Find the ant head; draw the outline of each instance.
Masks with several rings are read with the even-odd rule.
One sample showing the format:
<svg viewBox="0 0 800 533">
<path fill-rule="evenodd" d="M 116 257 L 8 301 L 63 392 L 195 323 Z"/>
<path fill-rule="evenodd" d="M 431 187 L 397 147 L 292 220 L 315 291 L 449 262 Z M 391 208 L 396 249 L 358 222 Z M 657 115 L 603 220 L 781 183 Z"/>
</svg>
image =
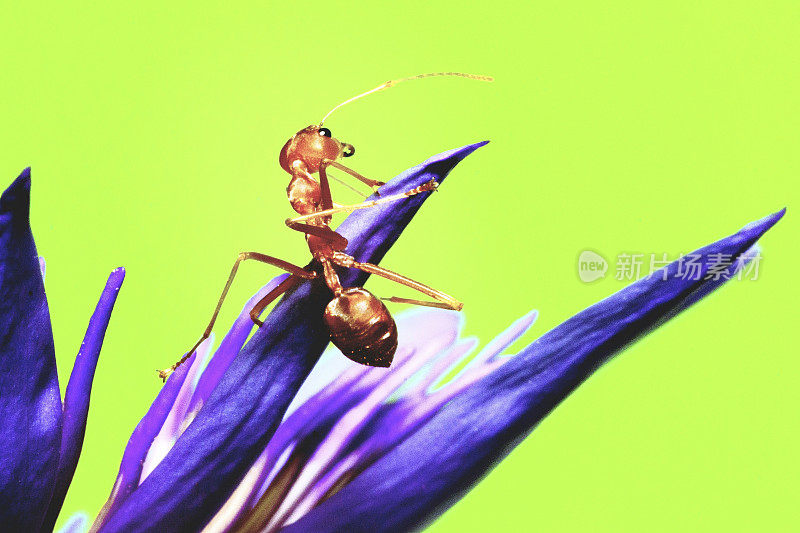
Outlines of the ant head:
<svg viewBox="0 0 800 533">
<path fill-rule="evenodd" d="M 302 168 L 311 173 L 317 172 L 323 159 L 335 160 L 339 157 L 348 157 L 354 154 L 355 150 L 352 145 L 341 142 L 333 137 L 330 130 L 319 125 L 311 125 L 296 133 L 283 147 L 280 153 L 279 161 L 282 168 L 288 172 L 293 174 L 296 169 Z"/>
</svg>

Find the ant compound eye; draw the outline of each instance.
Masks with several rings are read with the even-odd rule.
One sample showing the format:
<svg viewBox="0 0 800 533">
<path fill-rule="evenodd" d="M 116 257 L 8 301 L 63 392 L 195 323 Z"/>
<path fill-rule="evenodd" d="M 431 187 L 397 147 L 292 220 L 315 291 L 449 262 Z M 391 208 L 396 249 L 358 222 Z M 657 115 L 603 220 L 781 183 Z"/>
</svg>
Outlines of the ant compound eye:
<svg viewBox="0 0 800 533">
<path fill-rule="evenodd" d="M 355 148 L 350 144 L 344 144 L 344 146 L 342 154 L 344 157 L 349 157 L 353 156 L 355 152 Z"/>
<path fill-rule="evenodd" d="M 326 128 L 320 128 L 319 131 L 319 135 L 326 137 L 332 137 L 332 134 L 330 130 Z"/>
</svg>

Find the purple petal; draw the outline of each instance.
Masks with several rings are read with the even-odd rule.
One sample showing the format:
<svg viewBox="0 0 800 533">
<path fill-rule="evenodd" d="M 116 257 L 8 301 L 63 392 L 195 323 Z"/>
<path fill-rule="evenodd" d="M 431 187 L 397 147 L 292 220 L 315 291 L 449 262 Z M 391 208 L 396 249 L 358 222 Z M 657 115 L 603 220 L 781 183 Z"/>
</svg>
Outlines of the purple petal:
<svg viewBox="0 0 800 533">
<path fill-rule="evenodd" d="M 264 325 L 236 357 L 194 420 L 164 459 L 109 519 L 103 531 L 147 531 L 155 522 L 163 532 L 201 529 L 223 504 L 261 453 L 280 422 L 289 404 L 328 342 L 328 333 L 322 322 L 323 309 L 330 299 L 330 293 L 320 280 L 304 283 L 284 298 L 266 319 Z M 378 262 L 394 242 L 430 193 L 423 193 L 392 204 L 352 213 L 338 230 L 349 240 L 348 251 L 360 261 Z M 434 179 L 441 182 L 449 171 L 466 156 L 485 143 L 478 143 L 437 156 L 397 177 L 381 191 L 385 194 L 410 189 Z M 344 285 L 362 285 L 367 277 L 364 273 L 350 271 L 341 276 Z"/>
<path fill-rule="evenodd" d="M 287 533 L 344 531 L 355 532 L 405 531 L 419 528 L 455 502 L 478 481 L 523 438 L 562 400 L 597 368 L 625 346 L 695 302 L 697 297 L 723 284 L 725 279 L 704 279 L 709 265 L 705 260 L 700 280 L 677 278 L 678 262 L 666 266 L 667 280 L 654 276 L 639 281 L 573 317 L 540 338 L 507 363 L 466 390 L 443 407 L 427 424 L 358 476 L 339 492 L 283 531 Z M 746 252 L 760 236 L 782 217 L 781 211 L 745 228 L 738 233 L 694 252 L 707 258 L 714 253 L 730 254 L 737 257 Z"/>
<path fill-rule="evenodd" d="M 207 363 L 210 353 L 210 349 L 214 339 L 213 335 L 202 342 L 198 347 L 195 355 L 188 363 L 189 369 L 186 377 L 174 401 L 158 435 L 153 440 L 142 466 L 140 485 L 167 454 L 189 423 L 186 418 L 191 398 L 195 390 L 201 368 Z"/>
<path fill-rule="evenodd" d="M 83 443 L 86 426 L 92 383 L 104 337 L 117 296 L 125 276 L 124 268 L 118 268 L 111 273 L 93 315 L 90 319 L 88 328 L 74 365 L 66 391 L 63 412 L 63 424 L 58 474 L 53 494 L 43 526 L 43 530 L 52 530 L 54 526 L 75 471 Z"/>
<path fill-rule="evenodd" d="M 398 356 L 391 368 L 365 368 L 348 361 L 335 349 L 328 350 L 304 384 L 295 399 L 304 398 L 303 404 L 283 421 L 264 452 L 232 496 L 207 528 L 211 531 L 236 531 L 241 528 L 275 530 L 285 523 L 290 523 L 318 504 L 330 491 L 370 465 L 431 417 L 452 396 L 505 361 L 490 361 L 524 332 L 535 320 L 535 312 L 526 316 L 493 341 L 444 387 L 432 387 L 464 360 L 477 344 L 475 339 L 456 342 L 463 325 L 463 315 L 447 310 L 416 309 L 396 316 L 399 336 Z M 302 468 L 290 482 L 278 474 L 288 462 Z M 349 369 L 331 368 L 329 361 L 343 361 L 351 365 Z M 279 509 L 272 505 L 279 493 L 281 501 Z"/>
<path fill-rule="evenodd" d="M 306 505 L 297 509 L 287 523 L 293 522 L 319 503 L 335 484 L 345 476 L 362 471 L 404 440 L 436 414 L 442 406 L 457 394 L 493 371 L 509 359 L 495 361 L 496 357 L 530 328 L 537 316 L 537 312 L 532 312 L 513 323 L 509 328 L 494 339 L 478 354 L 470 359 L 467 355 L 477 346 L 477 340 L 471 339 L 452 344 L 448 351 L 432 360 L 433 364 L 423 379 L 412 380 L 413 386 L 395 401 L 387 403 L 364 425 L 364 430 L 353 440 L 358 444 L 337 457 L 337 465 L 329 469 L 324 480 L 315 484 L 306 500 Z M 469 359 L 467 366 L 445 385 L 434 389 L 430 387 L 464 359 Z M 424 346 L 427 342 L 419 343 L 416 337 L 426 326 L 418 326 L 407 330 L 411 333 L 409 342 L 417 345 L 414 356 L 424 358 Z M 440 311 L 425 310 L 417 313 L 421 316 L 429 316 L 429 324 Z"/>
<path fill-rule="evenodd" d="M 282 274 L 273 279 L 248 300 L 233 325 L 220 344 L 209 364 L 202 374 L 191 401 L 188 411 L 192 419 L 216 386 L 233 359 L 238 354 L 254 326 L 249 314 L 250 310 L 254 307 L 257 302 L 287 278 L 289 274 Z"/>
<path fill-rule="evenodd" d="M 137 425 L 132 434 L 124 451 L 119 471 L 108 499 L 97 516 L 92 531 L 98 529 L 107 519 L 127 498 L 139 485 L 144 462 L 153 441 L 160 432 L 169 413 L 180 391 L 190 369 L 190 365 L 182 365 L 169 378 L 144 416 Z"/>
<path fill-rule="evenodd" d="M 359 261 L 378 263 L 396 241 L 402 230 L 410 221 L 431 193 L 426 193 L 413 196 L 401 202 L 396 202 L 354 212 L 344 220 L 337 231 L 350 240 L 346 252 Z M 441 183 L 453 167 L 478 148 L 486 145 L 488 140 L 441 153 L 402 173 L 381 188 L 379 193 L 383 196 L 404 192 L 412 188 L 423 185 L 432 179 Z M 345 285 L 356 286 L 364 283 L 368 276 L 353 269 L 341 279 Z"/>
<path fill-rule="evenodd" d="M 428 338 L 418 340 L 418 349 L 400 365 L 394 365 L 389 369 L 369 369 L 370 373 L 375 373 L 382 378 L 357 404 L 343 412 L 336 418 L 333 426 L 322 434 L 322 438 L 317 447 L 309 456 L 290 489 L 284 497 L 281 505 L 271 522 L 271 526 L 283 523 L 313 486 L 318 484 L 322 477 L 384 405 L 387 399 L 407 380 L 457 339 L 459 321 L 459 314 L 451 312 L 443 312 L 450 320 L 453 327 L 410 330 L 411 335 Z M 329 487 L 325 487 L 319 491 L 323 494 Z M 313 421 L 309 421 L 309 425 L 313 427 Z"/>
<path fill-rule="evenodd" d="M 235 530 L 246 522 L 246 528 L 265 527 L 270 517 L 252 509 L 255 504 L 270 507 L 275 498 L 273 483 L 281 484 L 277 477 L 289 460 L 303 469 L 314 461 L 313 456 L 319 452 L 327 436 L 337 432 L 351 442 L 359 431 L 342 431 L 341 419 L 347 419 L 349 413 L 374 396 L 375 391 L 400 372 L 408 373 L 408 361 L 424 365 L 424 354 L 417 354 L 414 346 L 427 345 L 430 341 L 448 344 L 457 334 L 460 317 L 457 313 L 429 310 L 429 313 L 402 313 L 396 317 L 401 344 L 391 369 L 364 367 L 349 360 L 333 347 L 325 352 L 293 400 L 292 405 L 301 400 L 294 410 L 290 407 L 283 421 L 264 450 L 233 494 L 205 529 L 210 532 Z M 307 490 L 308 480 L 294 480 L 282 490 Z M 417 339 L 412 337 L 412 347 L 406 340 L 409 322 L 413 331 L 424 331 Z M 384 386 L 383 396 L 391 394 L 394 388 Z M 272 495 L 264 495 L 264 501 L 258 502 L 269 487 Z M 356 427 L 365 425 L 361 421 Z"/>
<path fill-rule="evenodd" d="M 61 437 L 62 411 L 50 318 L 38 258 L 29 223 L 30 169 L 26 169 L 3 194 L 0 200 L 0 418 L 2 425 L 0 432 L 0 523 L 3 529 L 11 531 L 37 531 L 42 523 L 55 484 Z"/>
</svg>

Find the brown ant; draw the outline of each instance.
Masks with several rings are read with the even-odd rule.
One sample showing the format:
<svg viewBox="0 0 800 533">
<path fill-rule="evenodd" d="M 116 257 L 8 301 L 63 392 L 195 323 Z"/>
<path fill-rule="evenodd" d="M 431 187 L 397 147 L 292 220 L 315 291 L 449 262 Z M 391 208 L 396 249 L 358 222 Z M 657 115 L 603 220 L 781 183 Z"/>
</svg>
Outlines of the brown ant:
<svg viewBox="0 0 800 533">
<path fill-rule="evenodd" d="M 348 240 L 328 226 L 334 213 L 372 207 L 436 189 L 438 185 L 434 180 L 403 193 L 381 198 L 377 189 L 385 183 L 367 178 L 336 161 L 354 155 L 355 148 L 334 138 L 330 130 L 323 127 L 324 121 L 339 107 L 372 93 L 386 89 L 403 81 L 435 76 L 456 76 L 491 82 L 491 77 L 449 72 L 424 74 L 390 81 L 341 103 L 332 109 L 319 124 L 305 127 L 290 138 L 281 149 L 279 160 L 280 166 L 292 176 L 286 191 L 292 207 L 300 216 L 285 220 L 287 227 L 304 233 L 311 255 L 321 265 L 325 282 L 334 295 L 324 311 L 324 320 L 330 332 L 331 340 L 350 360 L 369 366 L 389 367 L 397 347 L 397 329 L 393 318 L 381 300 L 362 287 L 343 288 L 333 266 L 360 269 L 412 288 L 434 299 L 430 301 L 393 297 L 384 300 L 461 311 L 463 304 L 447 294 L 377 265 L 359 262 L 344 252 Z M 209 336 L 241 262 L 251 259 L 287 270 L 291 275 L 260 300 L 250 311 L 250 317 L 259 327 L 264 324 L 258 318 L 264 308 L 280 296 L 303 281 L 318 278 L 318 273 L 259 252 L 242 252 L 237 257 L 207 328 L 195 345 L 177 362 L 168 369 L 158 371 L 160 377 L 164 380 L 191 356 L 200 344 Z M 329 166 L 337 169 L 368 185 L 379 198 L 354 205 L 339 205 L 332 202 L 328 172 Z M 313 177 L 319 173 L 319 182 Z"/>
</svg>

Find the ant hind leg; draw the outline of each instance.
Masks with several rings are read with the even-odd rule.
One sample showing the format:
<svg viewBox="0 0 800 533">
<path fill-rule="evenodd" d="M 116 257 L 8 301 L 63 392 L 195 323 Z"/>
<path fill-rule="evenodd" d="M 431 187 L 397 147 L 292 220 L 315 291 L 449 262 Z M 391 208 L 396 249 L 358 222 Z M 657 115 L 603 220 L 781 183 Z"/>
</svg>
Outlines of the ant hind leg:
<svg viewBox="0 0 800 533">
<path fill-rule="evenodd" d="M 370 263 L 361 263 L 354 260 L 351 256 L 339 252 L 334 254 L 333 258 L 333 262 L 341 266 L 351 268 L 355 268 L 371 274 L 374 274 L 414 289 L 428 296 L 433 297 L 435 301 L 410 299 L 397 297 L 381 298 L 392 302 L 405 303 L 460 311 L 463 307 L 463 303 L 443 292 L 384 268 Z"/>
<path fill-rule="evenodd" d="M 268 305 L 284 293 L 298 285 L 303 280 L 300 277 L 292 275 L 282 282 L 266 295 L 250 310 L 249 314 L 252 321 L 259 327 L 263 327 L 263 321 L 259 320 L 259 316 Z"/>
<path fill-rule="evenodd" d="M 169 368 L 157 371 L 159 376 L 165 383 L 168 376 L 191 357 L 199 345 L 209 337 L 224 301 L 236 275 L 241 262 L 247 260 L 254 260 L 280 268 L 293 274 L 289 279 L 295 278 L 302 279 L 312 279 L 316 277 L 316 273 L 307 271 L 301 267 L 292 264 L 277 258 L 256 252 L 242 252 L 238 256 L 232 268 L 212 316 L 203 334 L 190 350 L 179 360 Z"/>
</svg>

